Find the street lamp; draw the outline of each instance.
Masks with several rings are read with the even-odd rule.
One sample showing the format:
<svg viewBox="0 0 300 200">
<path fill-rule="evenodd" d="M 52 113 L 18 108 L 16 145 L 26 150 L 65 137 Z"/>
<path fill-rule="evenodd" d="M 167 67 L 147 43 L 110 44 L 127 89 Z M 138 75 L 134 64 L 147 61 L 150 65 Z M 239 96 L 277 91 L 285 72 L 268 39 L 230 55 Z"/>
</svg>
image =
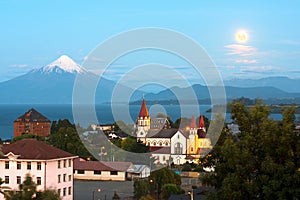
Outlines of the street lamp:
<svg viewBox="0 0 300 200">
<path fill-rule="evenodd" d="M 95 200 L 95 190 L 93 190 L 92 193 L 92 198 L 93 196 L 92 200 Z M 98 187 L 97 192 L 99 192 L 100 194 L 101 190 L 100 187 L 99 189 Z"/>
<path fill-rule="evenodd" d="M 154 184 L 153 183 L 155 184 L 155 188 L 157 189 L 157 199 L 159 199 L 159 191 L 158 184 L 159 183 L 155 182 L 155 180 L 151 178 L 149 181 L 150 184 Z"/>
<path fill-rule="evenodd" d="M 188 193 L 190 195 L 190 199 L 193 200 L 194 200 L 193 192 L 193 188 L 191 192 L 190 190 Z"/>
</svg>

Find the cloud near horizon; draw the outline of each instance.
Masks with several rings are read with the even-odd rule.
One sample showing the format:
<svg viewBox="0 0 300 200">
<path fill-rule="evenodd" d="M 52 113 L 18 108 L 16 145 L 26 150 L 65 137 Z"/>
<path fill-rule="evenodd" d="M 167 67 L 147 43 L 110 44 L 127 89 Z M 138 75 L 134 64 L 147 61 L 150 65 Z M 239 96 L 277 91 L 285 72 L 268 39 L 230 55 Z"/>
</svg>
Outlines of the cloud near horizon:
<svg viewBox="0 0 300 200">
<path fill-rule="evenodd" d="M 248 45 L 235 44 L 231 44 L 229 45 L 228 45 L 223 46 L 227 49 L 229 49 L 228 55 L 232 55 L 247 56 L 251 56 L 256 54 L 257 50 L 257 49 L 253 47 Z"/>
</svg>

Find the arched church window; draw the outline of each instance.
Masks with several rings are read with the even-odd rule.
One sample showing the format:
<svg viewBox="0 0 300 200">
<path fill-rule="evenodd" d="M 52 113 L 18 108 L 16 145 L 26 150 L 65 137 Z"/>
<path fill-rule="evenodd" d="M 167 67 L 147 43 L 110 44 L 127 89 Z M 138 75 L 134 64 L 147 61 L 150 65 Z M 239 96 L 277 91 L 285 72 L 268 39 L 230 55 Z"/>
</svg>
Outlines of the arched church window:
<svg viewBox="0 0 300 200">
<path fill-rule="evenodd" d="M 175 144 L 174 150 L 175 154 L 182 154 L 182 144 L 178 142 L 178 143 Z"/>
<path fill-rule="evenodd" d="M 162 142 L 160 142 L 159 145 L 162 146 Z"/>
</svg>

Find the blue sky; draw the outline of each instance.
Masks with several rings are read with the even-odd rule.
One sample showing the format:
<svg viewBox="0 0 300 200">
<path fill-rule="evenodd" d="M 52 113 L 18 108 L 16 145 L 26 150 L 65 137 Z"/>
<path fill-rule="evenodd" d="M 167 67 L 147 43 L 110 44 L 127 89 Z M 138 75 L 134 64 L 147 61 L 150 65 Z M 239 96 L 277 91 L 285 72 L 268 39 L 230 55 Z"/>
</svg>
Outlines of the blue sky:
<svg viewBox="0 0 300 200">
<path fill-rule="evenodd" d="M 300 1 L 250 1 L 246 3 L 242 1 L 126 1 L 89 1 L 34 1 L 0 0 L 0 24 L 1 28 L 0 47 L 0 81 L 4 81 L 23 74 L 34 68 L 39 68 L 51 62 L 61 55 L 66 54 L 80 64 L 89 53 L 100 43 L 106 39 L 121 32 L 144 27 L 158 27 L 170 29 L 180 32 L 195 40 L 205 49 L 216 65 L 223 79 L 240 78 L 257 78 L 269 76 L 287 76 L 291 78 L 300 78 L 300 28 L 298 20 L 300 16 Z M 153 52 L 152 56 L 145 58 L 139 54 L 126 58 L 120 58 L 106 75 L 110 79 L 118 79 L 126 67 L 149 62 L 160 62 L 176 69 L 181 73 L 192 74 L 193 70 L 186 70 L 188 64 L 180 59 L 170 56 Z M 247 42 L 239 43 L 235 38 L 236 31 L 244 29 L 249 37 Z M 191 76 L 192 81 L 197 82 L 198 78 Z M 155 58 L 154 61 L 148 58 Z"/>
</svg>

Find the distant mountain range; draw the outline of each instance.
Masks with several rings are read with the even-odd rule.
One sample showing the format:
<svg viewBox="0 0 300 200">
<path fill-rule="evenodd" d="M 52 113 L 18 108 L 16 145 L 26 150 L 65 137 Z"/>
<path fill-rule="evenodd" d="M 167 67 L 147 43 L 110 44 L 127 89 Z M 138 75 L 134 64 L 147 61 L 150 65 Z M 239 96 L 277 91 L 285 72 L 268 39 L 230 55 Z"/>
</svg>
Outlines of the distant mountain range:
<svg viewBox="0 0 300 200">
<path fill-rule="evenodd" d="M 277 88 L 286 92 L 296 93 L 300 93 L 300 79 L 293 79 L 286 77 L 265 77 L 267 78 L 255 79 L 236 79 L 226 80 L 224 81 L 224 85 L 228 86 L 241 87 L 265 87 L 265 86 L 269 87 L 273 87 Z"/>
<path fill-rule="evenodd" d="M 26 74 L 4 82 L 0 83 L 0 103 L 13 104 L 13 103 L 32 104 L 72 104 L 73 87 L 75 79 L 77 75 L 84 75 L 88 80 L 98 81 L 98 76 L 88 71 L 80 66 L 67 56 L 63 55 L 53 62 L 39 69 L 32 70 Z M 296 79 L 291 79 L 283 77 L 271 77 L 257 80 L 245 79 L 234 79 L 225 82 L 226 97 L 229 99 L 242 97 L 255 98 L 259 97 L 264 99 L 275 98 L 279 99 L 290 98 L 296 98 L 300 99 L 300 80 Z M 153 93 L 149 93 L 138 90 L 134 91 L 130 88 L 122 85 L 120 87 L 123 94 L 133 94 L 130 101 L 135 101 L 140 100 L 144 94 L 145 99 L 151 101 L 166 101 L 179 99 L 188 102 L 195 98 L 190 91 L 195 91 L 196 99 L 209 99 L 210 95 L 206 86 L 197 84 L 186 88 L 174 87 Z M 107 79 L 102 78 L 96 90 L 95 103 L 101 103 L 110 102 L 112 98 L 112 94 L 116 84 L 115 82 Z M 124 102 L 127 98 L 120 98 L 119 102 Z M 176 98 L 175 94 L 180 94 Z"/>
</svg>

